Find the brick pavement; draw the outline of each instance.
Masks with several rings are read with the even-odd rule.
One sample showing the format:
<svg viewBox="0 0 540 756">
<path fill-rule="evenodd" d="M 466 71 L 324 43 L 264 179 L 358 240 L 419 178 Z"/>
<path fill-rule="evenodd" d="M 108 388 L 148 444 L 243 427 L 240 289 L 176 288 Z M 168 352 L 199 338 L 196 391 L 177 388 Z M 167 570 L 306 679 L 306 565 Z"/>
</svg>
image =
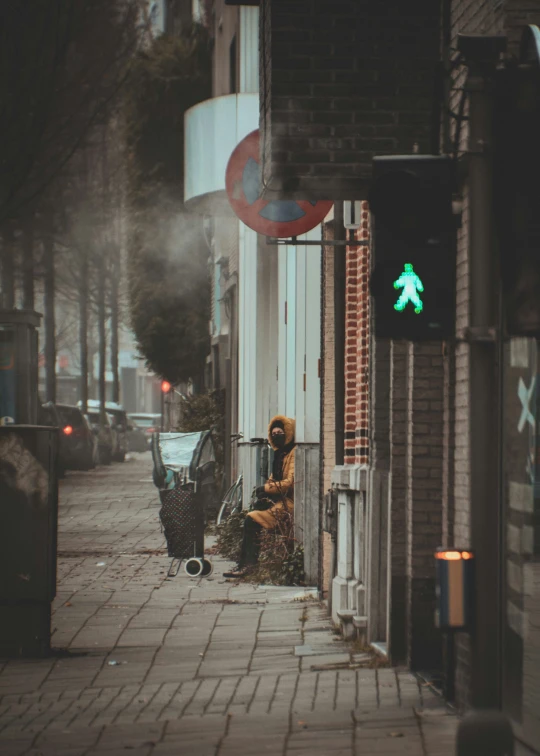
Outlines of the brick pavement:
<svg viewBox="0 0 540 756">
<path fill-rule="evenodd" d="M 52 622 L 55 653 L 48 659 L 0 660 L 0 755 L 5 756 L 87 756 L 130 753 L 136 756 L 261 756 L 300 756 L 304 753 L 334 756 L 402 753 L 421 756 L 448 756 L 453 752 L 456 720 L 433 693 L 406 670 L 364 667 L 353 649 L 334 634 L 325 610 L 311 590 L 236 584 L 221 577 L 228 563 L 214 556 L 215 573 L 209 579 L 167 578 L 168 563 L 159 521 L 157 492 L 151 481 L 151 455 L 141 454 L 122 464 L 86 473 L 71 473 L 61 484 L 58 587 Z"/>
</svg>

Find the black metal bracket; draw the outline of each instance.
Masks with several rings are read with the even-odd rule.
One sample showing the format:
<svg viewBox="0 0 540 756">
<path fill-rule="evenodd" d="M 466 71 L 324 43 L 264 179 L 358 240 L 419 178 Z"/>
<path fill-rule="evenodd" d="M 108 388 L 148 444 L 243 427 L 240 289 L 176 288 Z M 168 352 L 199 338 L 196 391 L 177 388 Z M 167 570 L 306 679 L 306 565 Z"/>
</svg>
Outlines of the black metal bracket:
<svg viewBox="0 0 540 756">
<path fill-rule="evenodd" d="M 487 327 L 483 328 L 477 327 L 470 327 L 459 330 L 455 341 L 461 343 L 496 343 L 498 339 L 498 330 L 494 327 Z"/>
<path fill-rule="evenodd" d="M 266 237 L 266 244 L 274 246 L 330 246 L 351 247 L 368 246 L 370 242 L 367 240 L 336 240 L 332 239 L 326 240 L 298 240 L 296 236 L 289 239 L 283 238 Z"/>
</svg>

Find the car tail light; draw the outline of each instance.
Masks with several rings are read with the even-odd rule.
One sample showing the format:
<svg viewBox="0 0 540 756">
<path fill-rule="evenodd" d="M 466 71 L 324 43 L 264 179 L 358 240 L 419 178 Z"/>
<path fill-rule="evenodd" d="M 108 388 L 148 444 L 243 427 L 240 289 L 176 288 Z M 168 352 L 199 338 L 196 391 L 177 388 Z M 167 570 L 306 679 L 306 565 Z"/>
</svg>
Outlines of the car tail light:
<svg viewBox="0 0 540 756">
<path fill-rule="evenodd" d="M 68 425 L 63 428 L 63 430 L 64 434 L 69 436 L 70 435 L 73 433 L 73 429 L 72 426 Z"/>
<path fill-rule="evenodd" d="M 151 428 L 147 428 L 145 432 L 148 434 L 154 433 L 156 429 L 152 427 Z"/>
</svg>

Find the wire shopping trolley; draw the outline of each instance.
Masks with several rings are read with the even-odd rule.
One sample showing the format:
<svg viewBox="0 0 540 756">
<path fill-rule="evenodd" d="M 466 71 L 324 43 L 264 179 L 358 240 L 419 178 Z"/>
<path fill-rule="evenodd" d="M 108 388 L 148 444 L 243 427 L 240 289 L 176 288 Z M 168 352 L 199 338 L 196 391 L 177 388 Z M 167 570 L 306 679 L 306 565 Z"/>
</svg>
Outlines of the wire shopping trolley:
<svg viewBox="0 0 540 756">
<path fill-rule="evenodd" d="M 160 516 L 168 548 L 168 554 L 172 559 L 168 575 L 173 576 L 177 575 L 183 560 L 185 573 L 191 577 L 208 577 L 213 571 L 212 563 L 204 555 L 204 534 L 207 505 L 215 488 L 215 473 L 216 467 L 215 450 L 211 431 L 188 433 L 153 433 L 151 447 L 154 465 L 153 480 L 159 490 L 161 503 Z"/>
</svg>

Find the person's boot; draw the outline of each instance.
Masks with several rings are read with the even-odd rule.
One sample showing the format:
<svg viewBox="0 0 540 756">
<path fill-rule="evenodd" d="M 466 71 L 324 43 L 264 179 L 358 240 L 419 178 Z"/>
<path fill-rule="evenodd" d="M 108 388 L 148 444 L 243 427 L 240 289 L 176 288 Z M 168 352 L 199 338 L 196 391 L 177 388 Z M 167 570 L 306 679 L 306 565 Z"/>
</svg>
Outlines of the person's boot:
<svg viewBox="0 0 540 756">
<path fill-rule="evenodd" d="M 236 570 L 225 572 L 223 577 L 237 579 L 245 576 L 251 569 L 257 565 L 258 561 L 260 546 L 260 534 L 262 530 L 262 526 L 252 520 L 251 518 L 247 517 L 244 526 L 244 534 L 241 555 L 239 564 Z"/>
<path fill-rule="evenodd" d="M 248 571 L 248 567 L 242 567 L 238 566 L 235 570 L 224 572 L 223 575 L 224 578 L 233 579 L 238 579 L 244 577 Z"/>
</svg>

